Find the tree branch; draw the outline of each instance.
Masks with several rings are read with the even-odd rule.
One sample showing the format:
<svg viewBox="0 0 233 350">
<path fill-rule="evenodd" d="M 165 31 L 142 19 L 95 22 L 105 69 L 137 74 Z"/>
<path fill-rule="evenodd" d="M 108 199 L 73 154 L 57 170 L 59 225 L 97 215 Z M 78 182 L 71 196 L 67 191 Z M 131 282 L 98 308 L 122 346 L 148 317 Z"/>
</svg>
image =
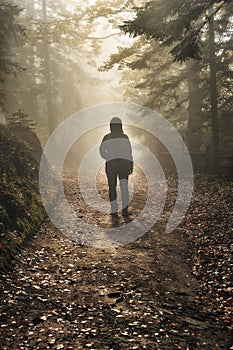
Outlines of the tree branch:
<svg viewBox="0 0 233 350">
<path fill-rule="evenodd" d="M 122 32 L 115 32 L 117 33 L 113 33 L 106 36 L 100 37 L 88 37 L 86 38 L 91 40 L 94 39 L 98 39 L 103 40 L 111 37 L 117 35 L 122 34 Z"/>
</svg>

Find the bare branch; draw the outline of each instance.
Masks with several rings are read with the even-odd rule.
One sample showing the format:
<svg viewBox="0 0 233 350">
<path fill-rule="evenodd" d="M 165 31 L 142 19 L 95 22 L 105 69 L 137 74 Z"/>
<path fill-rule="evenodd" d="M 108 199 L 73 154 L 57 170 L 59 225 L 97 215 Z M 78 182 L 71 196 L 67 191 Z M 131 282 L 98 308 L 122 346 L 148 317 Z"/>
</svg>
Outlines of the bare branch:
<svg viewBox="0 0 233 350">
<path fill-rule="evenodd" d="M 113 33 L 106 36 L 100 37 L 87 37 L 87 41 L 89 38 L 90 40 L 97 39 L 103 40 L 111 37 L 116 35 L 123 34 L 120 32 L 115 32 L 117 33 Z"/>
</svg>

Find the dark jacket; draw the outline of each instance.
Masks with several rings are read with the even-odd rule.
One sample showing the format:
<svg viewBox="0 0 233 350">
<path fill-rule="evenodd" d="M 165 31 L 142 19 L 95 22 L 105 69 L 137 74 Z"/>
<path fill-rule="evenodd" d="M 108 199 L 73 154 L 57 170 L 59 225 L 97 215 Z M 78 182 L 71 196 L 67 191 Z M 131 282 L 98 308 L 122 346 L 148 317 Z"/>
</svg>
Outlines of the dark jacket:
<svg viewBox="0 0 233 350">
<path fill-rule="evenodd" d="M 122 132 L 122 124 L 117 124 L 111 125 L 110 123 L 111 133 L 105 135 L 102 141 L 99 149 L 101 157 L 106 160 L 106 165 L 109 165 L 117 167 L 124 168 L 128 174 L 131 174 L 133 170 L 133 163 L 132 150 L 130 142 L 128 136 Z"/>
</svg>

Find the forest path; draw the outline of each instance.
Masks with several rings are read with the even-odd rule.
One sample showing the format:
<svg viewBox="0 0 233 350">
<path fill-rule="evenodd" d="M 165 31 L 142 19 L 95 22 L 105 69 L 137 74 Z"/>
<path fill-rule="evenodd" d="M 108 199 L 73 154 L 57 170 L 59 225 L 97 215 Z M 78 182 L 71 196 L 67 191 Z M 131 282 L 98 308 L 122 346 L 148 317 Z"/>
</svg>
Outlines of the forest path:
<svg viewBox="0 0 233 350">
<path fill-rule="evenodd" d="M 122 350 L 126 349 L 199 350 L 230 349 L 230 334 L 222 321 L 216 317 L 214 306 L 210 300 L 200 292 L 200 285 L 192 273 L 192 261 L 193 247 L 190 238 L 184 231 L 178 229 L 169 234 L 165 233 L 163 220 L 157 224 L 146 234 L 136 241 L 121 247 L 97 248 L 83 246 L 73 242 L 63 235 L 47 220 L 20 254 L 12 270 L 4 274 L 1 283 L 1 332 L 0 341 L 2 350 L 51 349 L 70 349 Z M 81 216 L 92 222 L 100 220 L 99 215 L 84 210 L 77 198 L 76 180 L 68 177 L 65 181 L 68 195 Z M 105 227 L 112 224 L 107 215 L 102 214 L 101 219 Z M 134 206 L 141 207 L 143 199 L 136 195 Z M 106 196 L 106 184 L 100 184 L 100 188 Z"/>
</svg>

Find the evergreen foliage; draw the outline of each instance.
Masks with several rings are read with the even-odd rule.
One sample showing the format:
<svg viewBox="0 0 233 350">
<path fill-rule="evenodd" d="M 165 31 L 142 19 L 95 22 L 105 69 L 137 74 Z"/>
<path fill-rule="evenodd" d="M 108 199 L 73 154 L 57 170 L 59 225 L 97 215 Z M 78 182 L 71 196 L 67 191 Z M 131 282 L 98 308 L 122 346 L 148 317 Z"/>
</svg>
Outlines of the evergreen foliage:
<svg viewBox="0 0 233 350">
<path fill-rule="evenodd" d="M 11 262 L 18 249 L 33 230 L 37 228 L 41 222 L 44 216 L 44 209 L 39 195 L 38 178 L 38 163 L 34 158 L 28 144 L 18 138 L 9 127 L 2 125 L 0 127 L 0 217 L 0 266 L 4 266 Z"/>
<path fill-rule="evenodd" d="M 226 5 L 228 5 L 227 9 L 229 10 L 231 1 L 229 0 L 224 0 L 218 3 L 214 0 L 166 0 L 153 0 L 146 3 L 146 5 L 136 9 L 136 18 L 125 22 L 121 27 L 125 33 L 129 33 L 133 36 L 144 35 L 149 39 L 155 39 L 159 41 L 161 45 L 170 47 L 175 60 L 182 62 L 190 58 L 197 59 L 201 59 L 201 52 L 202 42 L 201 38 L 203 31 L 208 23 L 210 16 L 214 16 L 216 14 Z"/>
<path fill-rule="evenodd" d="M 12 74 L 15 76 L 17 72 L 22 70 L 23 68 L 13 59 L 11 49 L 12 44 L 16 44 L 23 40 L 24 36 L 24 31 L 22 27 L 18 25 L 16 19 L 20 12 L 20 10 L 18 6 L 13 5 L 11 1 L 7 0 L 1 0 L 0 3 L 0 107 L 5 110 L 5 88 L 4 84 L 6 75 Z"/>
<path fill-rule="evenodd" d="M 226 0 L 216 3 L 212 1 L 188 1 L 184 0 L 174 1 L 165 1 L 155 0 L 147 3 L 143 6 L 135 8 L 135 17 L 120 26 L 125 32 L 137 37 L 131 46 L 118 48 L 118 53 L 111 55 L 109 59 L 100 69 L 107 70 L 116 66 L 123 71 L 123 82 L 126 87 L 125 94 L 128 99 L 155 109 L 167 117 L 181 130 L 193 133 L 199 137 L 204 136 L 205 142 L 210 143 L 211 129 L 210 112 L 211 108 L 210 97 L 211 86 L 210 79 L 210 55 L 208 39 L 208 26 L 210 18 L 214 18 L 215 46 L 215 58 L 217 70 L 218 115 L 220 143 L 220 152 L 226 152 L 232 151 L 232 120 L 230 116 L 232 109 L 232 34 L 232 4 Z M 199 151 L 196 138 L 193 142 Z M 185 61 L 185 64 L 177 64 Z"/>
</svg>

